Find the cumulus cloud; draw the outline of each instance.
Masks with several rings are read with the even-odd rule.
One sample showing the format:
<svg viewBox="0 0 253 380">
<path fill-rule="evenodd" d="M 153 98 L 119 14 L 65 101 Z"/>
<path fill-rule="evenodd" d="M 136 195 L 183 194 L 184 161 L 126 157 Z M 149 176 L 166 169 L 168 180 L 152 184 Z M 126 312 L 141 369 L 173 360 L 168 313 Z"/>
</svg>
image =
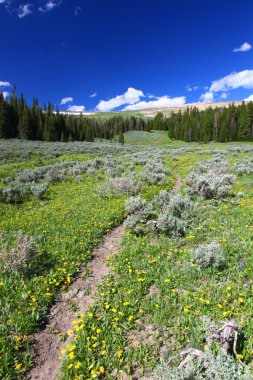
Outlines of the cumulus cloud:
<svg viewBox="0 0 253 380">
<path fill-rule="evenodd" d="M 90 95 L 88 96 L 91 98 L 93 98 L 97 96 L 97 92 L 95 92 Z"/>
<path fill-rule="evenodd" d="M 117 96 L 108 100 L 104 100 L 100 101 L 96 107 L 96 110 L 106 112 L 106 111 L 110 111 L 116 108 L 127 104 L 132 105 L 139 102 L 141 98 L 141 97 L 145 97 L 142 91 L 130 87 L 125 93 L 121 95 L 117 95 Z"/>
<path fill-rule="evenodd" d="M 11 86 L 10 82 L 4 81 L 0 81 L 0 87 L 10 87 Z"/>
<path fill-rule="evenodd" d="M 241 87 L 248 89 L 249 89 L 253 88 L 253 70 L 245 70 L 238 72 L 234 72 L 218 80 L 213 81 L 211 86 L 210 87 L 209 91 L 213 92 L 217 92 L 222 91 L 224 92 Z"/>
<path fill-rule="evenodd" d="M 244 43 L 238 48 L 233 49 L 233 52 L 244 52 L 248 51 L 253 47 L 247 42 Z"/>
<path fill-rule="evenodd" d="M 38 8 L 39 11 L 43 13 L 51 11 L 56 7 L 57 7 L 61 4 L 62 0 L 51 0 L 49 1 L 48 1 L 42 6 Z"/>
<path fill-rule="evenodd" d="M 200 100 L 199 98 L 200 102 L 213 102 L 214 98 L 214 96 L 213 92 L 208 91 L 208 92 L 205 93 L 201 95 Z"/>
<path fill-rule="evenodd" d="M 167 107 L 180 106 L 186 103 L 186 97 L 184 96 L 179 97 L 171 98 L 167 96 L 164 96 L 156 98 L 156 100 L 145 101 L 141 101 L 139 102 L 125 107 L 124 110 L 138 110 L 143 109 L 154 108 Z"/>
<path fill-rule="evenodd" d="M 18 9 L 18 16 L 19 18 L 23 18 L 31 14 L 32 12 L 31 8 L 31 4 L 23 4 L 25 5 L 20 5 Z"/>
<path fill-rule="evenodd" d="M 10 96 L 10 93 L 6 91 L 4 91 L 2 92 L 4 99 L 5 99 Z"/>
<path fill-rule="evenodd" d="M 62 105 L 66 105 L 65 104 L 73 102 L 74 99 L 71 97 L 66 97 L 62 99 L 60 104 Z"/>
<path fill-rule="evenodd" d="M 253 95 L 250 95 L 250 96 L 244 99 L 246 101 L 253 101 Z"/>
<path fill-rule="evenodd" d="M 77 112 L 84 112 L 85 110 L 85 106 L 81 105 L 73 105 L 68 107 L 68 111 Z"/>
</svg>

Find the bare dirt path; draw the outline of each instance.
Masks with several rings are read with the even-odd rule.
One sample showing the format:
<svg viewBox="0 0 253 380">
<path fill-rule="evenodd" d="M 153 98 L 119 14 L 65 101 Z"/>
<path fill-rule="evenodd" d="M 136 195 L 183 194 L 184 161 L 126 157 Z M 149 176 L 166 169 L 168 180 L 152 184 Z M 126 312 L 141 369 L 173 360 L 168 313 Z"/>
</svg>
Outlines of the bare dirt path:
<svg viewBox="0 0 253 380">
<path fill-rule="evenodd" d="M 182 185 L 182 180 L 181 176 L 177 173 L 175 171 L 174 176 L 175 180 L 174 184 L 172 188 L 173 191 L 179 191 L 181 189 Z"/>
<path fill-rule="evenodd" d="M 61 349 L 66 346 L 68 339 L 63 342 L 60 338 L 59 334 L 64 334 L 69 330 L 73 328 L 72 321 L 76 319 L 77 315 L 86 311 L 93 305 L 96 300 L 96 294 L 97 288 L 102 282 L 104 276 L 108 275 L 109 269 L 104 260 L 119 250 L 120 244 L 124 231 L 123 225 L 120 225 L 105 236 L 103 241 L 93 252 L 93 259 L 88 263 L 87 268 L 80 272 L 78 276 L 66 293 L 61 293 L 52 308 L 48 316 L 48 323 L 44 330 L 32 335 L 33 344 L 35 351 L 35 367 L 28 373 L 27 378 L 33 380 L 56 380 L 61 364 L 58 358 L 61 354 Z M 85 278 L 87 272 L 90 274 Z"/>
</svg>

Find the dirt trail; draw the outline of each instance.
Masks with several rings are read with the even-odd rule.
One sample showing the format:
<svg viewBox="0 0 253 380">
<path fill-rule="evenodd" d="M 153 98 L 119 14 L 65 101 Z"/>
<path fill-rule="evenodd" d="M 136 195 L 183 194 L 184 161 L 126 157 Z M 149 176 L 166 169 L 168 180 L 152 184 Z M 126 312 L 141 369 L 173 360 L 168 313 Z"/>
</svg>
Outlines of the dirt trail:
<svg viewBox="0 0 253 380">
<path fill-rule="evenodd" d="M 32 335 L 32 340 L 36 355 L 34 368 L 28 373 L 27 378 L 34 380 L 55 380 L 59 371 L 61 364 L 58 358 L 61 354 L 61 350 L 71 338 L 68 338 L 67 341 L 62 342 L 59 335 L 64 333 L 73 328 L 72 321 L 76 319 L 77 315 L 88 310 L 96 302 L 96 294 L 97 288 L 102 282 L 104 276 L 108 275 L 109 269 L 104 260 L 119 250 L 119 245 L 124 233 L 124 227 L 121 225 L 109 233 L 104 239 L 102 243 L 93 251 L 93 258 L 87 265 L 88 271 L 85 269 L 81 271 L 76 279 L 66 292 L 60 294 L 55 304 L 52 308 L 48 317 L 49 322 L 44 330 Z M 88 277 L 84 278 L 87 271 L 89 273 Z"/>
<path fill-rule="evenodd" d="M 175 180 L 174 184 L 172 188 L 172 190 L 177 191 L 181 189 L 182 185 L 182 180 L 181 176 L 177 173 L 175 171 L 174 176 Z"/>
</svg>

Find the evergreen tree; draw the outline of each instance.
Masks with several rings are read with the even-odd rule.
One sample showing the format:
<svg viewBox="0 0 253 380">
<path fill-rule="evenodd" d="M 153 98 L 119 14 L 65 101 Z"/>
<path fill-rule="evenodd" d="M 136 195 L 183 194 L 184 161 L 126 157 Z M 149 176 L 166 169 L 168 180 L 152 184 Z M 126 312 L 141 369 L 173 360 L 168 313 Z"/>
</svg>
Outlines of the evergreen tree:
<svg viewBox="0 0 253 380">
<path fill-rule="evenodd" d="M 0 138 L 2 139 L 7 137 L 7 105 L 6 103 L 3 95 L 1 91 L 0 96 Z"/>
<path fill-rule="evenodd" d="M 124 137 L 123 130 L 121 127 L 120 130 L 118 137 L 118 143 L 122 144 L 123 146 L 125 142 Z"/>
</svg>

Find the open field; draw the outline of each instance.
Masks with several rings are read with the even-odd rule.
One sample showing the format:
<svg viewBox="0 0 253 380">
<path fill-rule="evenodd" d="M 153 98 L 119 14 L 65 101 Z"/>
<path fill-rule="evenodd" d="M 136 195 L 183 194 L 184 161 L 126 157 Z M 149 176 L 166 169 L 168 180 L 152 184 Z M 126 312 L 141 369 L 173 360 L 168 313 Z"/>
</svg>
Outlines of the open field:
<svg viewBox="0 0 253 380">
<path fill-rule="evenodd" d="M 177 379 L 173 368 L 181 363 L 178 357 L 169 367 L 161 364 L 185 349 L 195 348 L 207 355 L 219 355 L 220 367 L 227 379 L 250 379 L 253 362 L 252 314 L 253 310 L 252 288 L 253 184 L 253 143 L 209 144 L 190 144 L 169 140 L 165 131 L 151 132 L 130 132 L 125 135 L 126 145 L 100 142 L 90 143 L 50 143 L 8 140 L 0 140 L 0 239 L 0 303 L 0 379 L 35 378 L 31 369 L 39 363 L 33 337 L 47 331 L 49 343 L 57 338 L 59 342 L 55 349 L 60 369 L 58 375 L 61 379 L 139 379 L 143 377 L 159 379 Z M 118 249 L 110 249 L 100 281 L 94 265 L 97 253 L 94 249 L 112 229 L 124 223 L 121 236 L 113 236 Z M 210 325 L 215 332 L 226 321 L 235 320 L 240 329 L 235 354 L 230 346 L 227 355 L 220 355 L 225 343 L 210 336 Z M 73 316 L 66 331 L 57 325 L 57 319 L 65 318 L 59 314 L 52 322 L 52 306 L 63 299 L 66 310 Z M 90 306 L 80 310 L 78 305 L 84 296 L 92 298 Z M 79 302 L 73 291 L 81 277 L 83 288 L 79 288 Z M 54 365 L 49 356 L 44 358 L 44 366 Z M 196 362 L 192 359 L 194 370 L 198 371 Z M 92 288 L 87 285 L 93 277 Z M 186 379 L 185 371 L 179 379 Z M 186 370 L 193 370 L 186 365 Z"/>
</svg>

